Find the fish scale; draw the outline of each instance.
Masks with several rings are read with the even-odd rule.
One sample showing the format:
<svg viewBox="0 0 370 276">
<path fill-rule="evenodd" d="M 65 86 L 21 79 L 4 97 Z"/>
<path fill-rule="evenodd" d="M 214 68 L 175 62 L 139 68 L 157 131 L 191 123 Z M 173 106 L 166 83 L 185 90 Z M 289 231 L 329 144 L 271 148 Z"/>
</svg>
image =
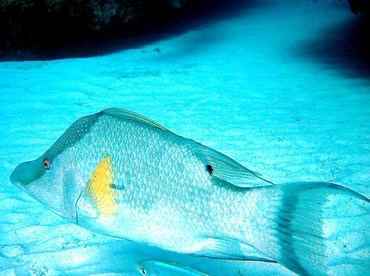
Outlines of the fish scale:
<svg viewBox="0 0 370 276">
<path fill-rule="evenodd" d="M 301 275 L 313 274 L 317 275 L 326 274 L 330 271 L 327 243 L 328 237 L 324 235 L 325 217 L 337 218 L 334 210 L 340 208 L 340 201 L 349 202 L 354 214 L 353 226 L 358 217 L 369 214 L 369 199 L 353 191 L 336 184 L 315 182 L 289 183 L 277 185 L 263 178 L 225 155 L 189 139 L 177 135 L 144 116 L 123 109 L 111 108 L 79 119 L 38 159 L 17 165 L 10 178 L 13 183 L 70 221 L 90 230 L 104 235 L 131 240 L 178 252 L 216 258 L 276 262 Z M 370 243 L 368 239 L 355 247 L 367 247 Z M 359 229 L 366 232 L 370 229 Z"/>
</svg>

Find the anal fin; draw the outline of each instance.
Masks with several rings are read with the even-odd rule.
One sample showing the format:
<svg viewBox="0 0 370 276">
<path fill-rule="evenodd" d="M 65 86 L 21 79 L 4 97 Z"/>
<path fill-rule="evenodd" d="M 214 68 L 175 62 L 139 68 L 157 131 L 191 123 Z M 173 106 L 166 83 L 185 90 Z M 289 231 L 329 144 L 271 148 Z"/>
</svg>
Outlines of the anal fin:
<svg viewBox="0 0 370 276">
<path fill-rule="evenodd" d="M 254 261 L 269 262 L 276 263 L 276 261 L 272 260 L 256 249 L 252 247 L 245 243 L 235 240 L 231 239 L 211 238 L 207 238 L 205 241 L 196 245 L 198 251 L 197 255 L 218 259 L 238 260 L 245 261 Z"/>
</svg>

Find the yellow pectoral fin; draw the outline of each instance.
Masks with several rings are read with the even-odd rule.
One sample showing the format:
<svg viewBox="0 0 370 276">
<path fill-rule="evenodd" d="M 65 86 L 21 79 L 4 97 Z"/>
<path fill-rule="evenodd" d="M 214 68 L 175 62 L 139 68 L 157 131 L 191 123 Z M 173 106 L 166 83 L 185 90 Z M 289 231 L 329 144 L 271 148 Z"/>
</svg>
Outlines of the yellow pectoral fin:
<svg viewBox="0 0 370 276">
<path fill-rule="evenodd" d="M 114 173 L 110 156 L 109 155 L 104 158 L 101 161 L 95 169 L 90 178 L 85 190 L 81 196 L 84 203 L 91 206 L 84 206 L 86 207 L 94 209 L 89 211 L 93 211 L 97 212 L 97 215 L 111 216 L 116 212 L 117 208 L 117 194 L 116 190 L 112 188 L 113 184 Z"/>
</svg>

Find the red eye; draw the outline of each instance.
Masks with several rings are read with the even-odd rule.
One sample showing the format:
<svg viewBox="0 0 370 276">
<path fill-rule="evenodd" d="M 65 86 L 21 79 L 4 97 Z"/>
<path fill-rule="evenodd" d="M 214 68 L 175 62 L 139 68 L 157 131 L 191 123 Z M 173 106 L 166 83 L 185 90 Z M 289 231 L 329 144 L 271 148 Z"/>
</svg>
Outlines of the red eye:
<svg viewBox="0 0 370 276">
<path fill-rule="evenodd" d="M 44 159 L 43 164 L 42 162 L 43 167 L 47 170 L 49 170 L 51 166 L 50 161 L 48 159 Z"/>
</svg>

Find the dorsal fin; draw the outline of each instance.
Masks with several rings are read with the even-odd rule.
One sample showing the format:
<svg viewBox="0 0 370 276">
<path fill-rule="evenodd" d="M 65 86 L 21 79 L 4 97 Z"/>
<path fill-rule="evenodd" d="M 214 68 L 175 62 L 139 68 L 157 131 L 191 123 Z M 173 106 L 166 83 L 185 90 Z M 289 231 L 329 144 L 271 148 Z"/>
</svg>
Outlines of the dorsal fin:
<svg viewBox="0 0 370 276">
<path fill-rule="evenodd" d="M 207 170 L 211 169 L 213 175 L 238 187 L 245 188 L 257 187 L 274 185 L 274 183 L 264 179 L 256 173 L 244 167 L 232 159 L 212 149 L 197 143 L 199 145 L 199 149 L 204 156 L 210 167 L 207 167 Z M 140 114 L 121 108 L 109 108 L 102 111 L 100 113 L 105 114 L 126 120 L 131 120 L 169 132 L 171 131 L 152 120 Z"/>
<path fill-rule="evenodd" d="M 138 122 L 144 124 L 166 131 L 171 132 L 171 131 L 154 121 L 147 117 L 135 112 L 128 110 L 120 108 L 107 108 L 109 109 L 102 110 L 100 113 L 105 114 L 126 120 L 130 120 Z"/>
<path fill-rule="evenodd" d="M 205 159 L 207 172 L 208 170 L 211 175 L 216 177 L 238 187 L 243 188 L 249 188 L 266 186 L 275 185 L 274 183 L 267 180 L 263 178 L 257 173 L 253 171 L 246 168 L 234 160 L 227 156 L 217 151 L 197 143 L 199 145 L 198 149 Z"/>
<path fill-rule="evenodd" d="M 116 200 L 117 194 L 116 190 L 112 187 L 114 184 L 113 180 L 114 178 L 113 169 L 110 156 L 108 155 L 102 159 L 95 169 L 91 175 L 86 187 L 77 203 L 80 208 L 86 210 L 92 217 L 96 217 L 100 215 L 109 216 L 113 215 L 117 210 L 117 202 Z"/>
</svg>

